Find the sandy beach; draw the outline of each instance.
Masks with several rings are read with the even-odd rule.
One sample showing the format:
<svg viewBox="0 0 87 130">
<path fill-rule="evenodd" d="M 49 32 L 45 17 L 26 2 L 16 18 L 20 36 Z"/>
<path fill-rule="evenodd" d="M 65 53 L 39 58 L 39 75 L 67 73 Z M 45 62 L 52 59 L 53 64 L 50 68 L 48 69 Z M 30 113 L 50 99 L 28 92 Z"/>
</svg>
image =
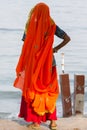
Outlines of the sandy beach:
<svg viewBox="0 0 87 130">
<path fill-rule="evenodd" d="M 78 116 L 74 116 L 66 118 L 59 118 L 57 121 L 58 129 L 56 130 L 87 130 L 87 117 L 85 117 L 81 115 L 76 115 Z M 2 120 L 1 118 L 0 123 L 0 130 L 32 130 L 28 128 L 27 129 L 27 125 L 24 121 L 20 122 L 22 121 L 15 121 L 4 119 Z M 41 126 L 41 130 L 50 130 L 49 127 L 49 122 L 44 123 L 46 124 L 42 123 Z"/>
</svg>

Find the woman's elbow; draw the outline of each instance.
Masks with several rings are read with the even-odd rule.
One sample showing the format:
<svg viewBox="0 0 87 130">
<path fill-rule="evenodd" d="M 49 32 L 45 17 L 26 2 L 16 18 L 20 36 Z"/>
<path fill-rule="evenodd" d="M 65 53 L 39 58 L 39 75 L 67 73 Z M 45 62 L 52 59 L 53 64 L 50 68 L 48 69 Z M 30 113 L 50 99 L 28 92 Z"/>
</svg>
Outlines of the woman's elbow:
<svg viewBox="0 0 87 130">
<path fill-rule="evenodd" d="M 67 38 L 68 42 L 72 40 L 71 39 L 68 35 L 68 40 Z"/>
<path fill-rule="evenodd" d="M 72 39 L 66 34 L 64 35 L 64 39 L 67 43 L 68 42 Z"/>
</svg>

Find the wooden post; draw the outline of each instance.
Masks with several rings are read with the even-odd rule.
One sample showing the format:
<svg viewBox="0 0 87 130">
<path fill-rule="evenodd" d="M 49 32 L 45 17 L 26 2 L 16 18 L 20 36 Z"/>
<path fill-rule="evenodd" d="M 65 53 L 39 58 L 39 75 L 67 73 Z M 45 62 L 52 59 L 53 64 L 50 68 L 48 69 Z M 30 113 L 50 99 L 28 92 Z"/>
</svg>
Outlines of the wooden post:
<svg viewBox="0 0 87 130">
<path fill-rule="evenodd" d="M 60 81 L 61 93 L 62 101 L 63 113 L 63 117 L 68 117 L 72 115 L 72 111 L 71 98 L 70 89 L 69 76 L 68 74 L 61 74 L 60 76 L 59 74 Z"/>
<path fill-rule="evenodd" d="M 85 76 L 83 75 L 75 75 L 74 78 L 74 114 L 83 114 L 84 104 L 84 90 L 85 80 Z"/>
</svg>

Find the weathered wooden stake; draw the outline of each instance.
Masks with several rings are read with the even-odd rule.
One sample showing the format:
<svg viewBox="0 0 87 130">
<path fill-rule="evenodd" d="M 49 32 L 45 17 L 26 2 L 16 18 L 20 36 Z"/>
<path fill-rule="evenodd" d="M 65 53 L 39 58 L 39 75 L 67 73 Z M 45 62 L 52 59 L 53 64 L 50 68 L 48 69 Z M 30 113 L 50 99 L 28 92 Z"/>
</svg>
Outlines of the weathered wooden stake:
<svg viewBox="0 0 87 130">
<path fill-rule="evenodd" d="M 84 104 L 84 90 L 85 80 L 85 76 L 83 75 L 75 75 L 74 78 L 74 114 L 83 114 Z"/>
<path fill-rule="evenodd" d="M 61 93 L 62 101 L 63 113 L 63 117 L 68 117 L 72 115 L 72 111 L 71 98 L 70 89 L 69 76 L 68 74 L 61 74 L 60 76 L 59 74 L 60 81 Z"/>
</svg>

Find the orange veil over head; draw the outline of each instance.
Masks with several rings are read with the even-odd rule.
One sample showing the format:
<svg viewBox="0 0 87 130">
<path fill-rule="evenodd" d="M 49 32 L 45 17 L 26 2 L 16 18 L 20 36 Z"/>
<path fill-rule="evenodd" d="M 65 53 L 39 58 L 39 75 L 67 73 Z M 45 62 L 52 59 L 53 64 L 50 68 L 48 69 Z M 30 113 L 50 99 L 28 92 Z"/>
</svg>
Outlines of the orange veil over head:
<svg viewBox="0 0 87 130">
<path fill-rule="evenodd" d="M 24 85 L 23 86 L 22 88 L 20 86 L 22 85 L 16 86 L 18 80 L 15 81 L 14 86 L 19 88 L 22 89 L 23 94 L 24 97 L 27 103 L 31 103 L 33 108 L 36 113 L 40 115 L 44 115 L 47 112 L 53 112 L 55 108 L 55 106 L 59 91 L 58 90 L 58 83 L 57 79 L 56 68 L 52 66 L 53 54 L 52 45 L 53 45 L 55 29 L 56 29 L 56 26 L 52 19 L 51 19 L 49 11 L 49 7 L 45 4 L 43 3 L 39 3 L 34 7 L 28 22 L 27 29 L 26 37 L 23 46 L 22 51 L 20 56 L 19 61 L 17 65 L 16 70 L 17 75 L 21 75 L 22 71 L 24 75 L 24 83 L 20 82 Z"/>
</svg>

